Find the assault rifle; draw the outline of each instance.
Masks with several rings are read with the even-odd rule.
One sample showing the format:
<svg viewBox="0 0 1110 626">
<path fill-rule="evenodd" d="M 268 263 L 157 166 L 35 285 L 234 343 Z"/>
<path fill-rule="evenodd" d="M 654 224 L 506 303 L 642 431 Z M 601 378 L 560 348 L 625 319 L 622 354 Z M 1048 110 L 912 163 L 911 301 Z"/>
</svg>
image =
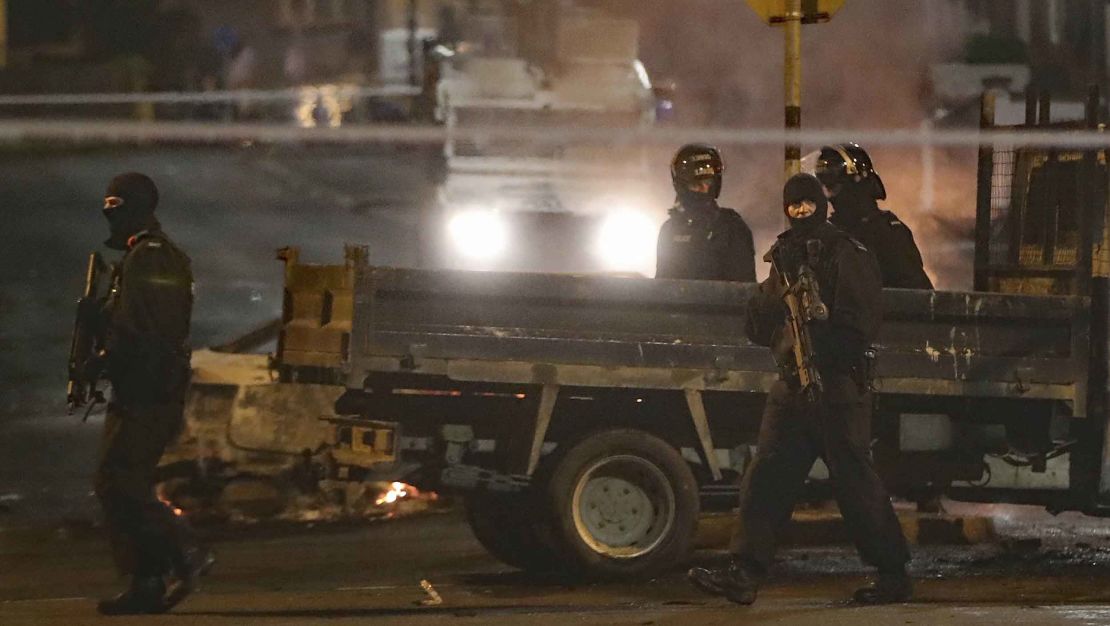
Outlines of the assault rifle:
<svg viewBox="0 0 1110 626">
<path fill-rule="evenodd" d="M 816 402 L 823 390 L 823 385 L 816 361 L 816 351 L 810 331 L 810 322 L 828 320 L 828 310 L 821 298 L 815 269 L 821 250 L 821 242 L 817 240 L 807 240 L 805 246 L 805 257 L 798 265 L 796 272 L 791 272 L 789 265 L 781 256 L 785 251 L 780 247 L 776 247 L 769 256 L 773 266 L 782 283 L 784 300 L 787 310 L 787 321 L 790 329 L 795 368 L 803 394 L 810 402 Z"/>
<path fill-rule="evenodd" d="M 89 364 L 103 348 L 103 327 L 100 310 L 102 305 L 101 290 L 103 279 L 109 267 L 97 252 L 92 252 L 89 257 L 84 291 L 77 304 L 77 309 L 68 363 L 69 376 L 67 388 L 67 413 L 72 414 L 75 409 L 88 405 L 83 419 L 87 418 L 96 405 L 106 402 L 103 393 L 97 389 L 100 374 L 90 371 Z"/>
</svg>

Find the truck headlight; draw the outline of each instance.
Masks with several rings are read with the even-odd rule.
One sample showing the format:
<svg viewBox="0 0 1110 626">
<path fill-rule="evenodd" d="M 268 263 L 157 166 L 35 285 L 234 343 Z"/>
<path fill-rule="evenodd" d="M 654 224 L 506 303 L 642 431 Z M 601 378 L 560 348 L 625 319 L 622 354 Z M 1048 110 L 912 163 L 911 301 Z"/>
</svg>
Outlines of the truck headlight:
<svg viewBox="0 0 1110 626">
<path fill-rule="evenodd" d="M 469 210 L 453 215 L 448 224 L 448 229 L 451 240 L 456 250 L 467 258 L 477 260 L 492 260 L 503 254 L 508 244 L 508 229 L 504 220 L 496 212 L 484 210 Z"/>
<path fill-rule="evenodd" d="M 650 275 L 653 271 L 657 235 L 655 222 L 643 213 L 630 210 L 624 210 L 609 215 L 603 221 L 599 232 L 597 253 L 607 269 L 614 271 L 635 271 Z"/>
</svg>

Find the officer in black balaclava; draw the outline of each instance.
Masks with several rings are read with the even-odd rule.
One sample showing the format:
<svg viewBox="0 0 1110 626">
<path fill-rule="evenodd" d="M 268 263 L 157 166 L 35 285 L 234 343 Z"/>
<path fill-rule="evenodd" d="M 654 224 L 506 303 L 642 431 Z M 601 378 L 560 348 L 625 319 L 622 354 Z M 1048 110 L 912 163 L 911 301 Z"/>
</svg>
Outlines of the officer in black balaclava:
<svg viewBox="0 0 1110 626">
<path fill-rule="evenodd" d="M 754 460 L 742 479 L 738 527 L 732 543 L 730 565 L 718 570 L 696 568 L 689 571 L 689 580 L 699 589 L 743 605 L 754 603 L 758 588 L 774 560 L 777 544 L 816 458 L 822 458 L 829 469 L 838 504 L 850 534 L 863 560 L 879 569 L 875 582 L 855 592 L 856 603 L 872 604 L 903 602 L 912 595 L 912 584 L 904 568 L 910 557 L 898 520 L 870 458 L 870 408 L 865 351 L 878 334 L 881 318 L 881 280 L 875 258 L 865 247 L 826 220 L 827 203 L 821 183 L 810 174 L 793 176 L 784 187 L 783 209 L 792 227 L 779 237 L 768 257 L 775 256 L 776 266 L 794 279 L 812 241 L 818 242 L 814 269 L 821 297 L 829 312 L 827 320 L 811 322 L 808 327 L 814 343 L 815 360 L 824 388 L 813 402 L 800 389 L 791 333 L 786 322 L 782 280 L 775 268 L 749 303 L 747 334 L 754 343 L 771 347 L 780 369 L 780 378 L 772 387 L 765 409 Z"/>
<path fill-rule="evenodd" d="M 736 211 L 718 206 L 717 202 L 722 186 L 724 166 L 720 153 L 716 148 L 702 144 L 690 144 L 681 148 L 672 160 L 671 175 L 677 198 L 669 218 L 661 228 L 657 243 L 657 278 L 755 282 L 754 248 L 751 230 Z"/>
<path fill-rule="evenodd" d="M 101 451 L 95 478 L 95 491 L 102 505 L 115 560 L 121 572 L 132 577 L 128 590 L 97 605 L 100 613 L 112 615 L 161 613 L 173 607 L 195 588 L 197 577 L 213 563 L 211 553 L 199 547 L 185 521 L 154 496 L 155 471 L 165 447 L 177 436 L 182 427 L 185 395 L 190 375 L 189 327 L 193 300 L 190 258 L 164 234 L 154 213 L 158 200 L 157 187 L 145 174 L 127 173 L 112 179 L 105 193 L 103 212 L 109 223 L 110 236 L 105 245 L 125 252 L 112 277 L 112 288 L 102 312 L 106 348 L 89 367 L 103 373 L 112 384 L 112 397 L 106 413 Z"/>
<path fill-rule="evenodd" d="M 876 201 L 886 199 L 886 191 L 882 180 L 874 169 L 871 158 L 863 148 L 853 143 L 822 147 L 817 164 L 816 175 L 827 190 L 833 205 L 832 223 L 846 231 L 872 251 L 878 259 L 885 288 L 933 289 L 933 285 L 923 267 L 923 261 L 910 229 L 892 212 L 881 210 Z"/>
<path fill-rule="evenodd" d="M 160 226 L 154 214 L 159 198 L 157 187 L 149 177 L 138 173 L 125 173 L 116 177 L 110 182 L 105 194 L 104 214 L 109 223 L 110 237 L 104 242 L 106 246 L 116 250 L 127 251 L 129 238 L 143 231 L 151 232 L 160 230 Z"/>
</svg>

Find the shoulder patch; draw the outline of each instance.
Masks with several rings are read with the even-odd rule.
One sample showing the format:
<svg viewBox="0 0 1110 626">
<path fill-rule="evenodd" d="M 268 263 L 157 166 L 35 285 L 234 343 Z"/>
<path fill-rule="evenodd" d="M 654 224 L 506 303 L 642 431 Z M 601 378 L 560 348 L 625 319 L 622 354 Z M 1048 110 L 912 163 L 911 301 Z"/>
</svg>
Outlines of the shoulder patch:
<svg viewBox="0 0 1110 626">
<path fill-rule="evenodd" d="M 881 211 L 882 215 L 884 219 L 889 225 L 894 226 L 906 226 L 893 212 L 887 211 Z"/>
<path fill-rule="evenodd" d="M 135 244 L 130 253 L 137 253 L 146 250 L 160 250 L 166 247 L 165 242 L 157 239 L 149 238 L 144 238 Z"/>
</svg>

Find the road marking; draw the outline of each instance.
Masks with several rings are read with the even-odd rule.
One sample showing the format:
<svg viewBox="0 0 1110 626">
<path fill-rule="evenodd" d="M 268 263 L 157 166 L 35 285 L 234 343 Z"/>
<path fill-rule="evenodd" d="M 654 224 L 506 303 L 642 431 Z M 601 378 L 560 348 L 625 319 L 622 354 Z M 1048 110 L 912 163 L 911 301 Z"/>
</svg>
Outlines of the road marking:
<svg viewBox="0 0 1110 626">
<path fill-rule="evenodd" d="M 404 589 L 408 589 L 419 585 L 419 583 L 412 585 L 387 585 L 365 586 L 359 586 L 337 587 L 336 591 L 344 592 L 351 591 L 386 591 Z M 436 583 L 437 587 L 453 587 L 457 585 L 449 583 Z"/>
<path fill-rule="evenodd" d="M 21 604 L 40 603 L 63 602 L 84 601 L 90 599 L 86 597 L 66 597 L 62 598 L 52 598 L 30 599 L 8 600 L 0 601 L 0 604 Z"/>
</svg>

